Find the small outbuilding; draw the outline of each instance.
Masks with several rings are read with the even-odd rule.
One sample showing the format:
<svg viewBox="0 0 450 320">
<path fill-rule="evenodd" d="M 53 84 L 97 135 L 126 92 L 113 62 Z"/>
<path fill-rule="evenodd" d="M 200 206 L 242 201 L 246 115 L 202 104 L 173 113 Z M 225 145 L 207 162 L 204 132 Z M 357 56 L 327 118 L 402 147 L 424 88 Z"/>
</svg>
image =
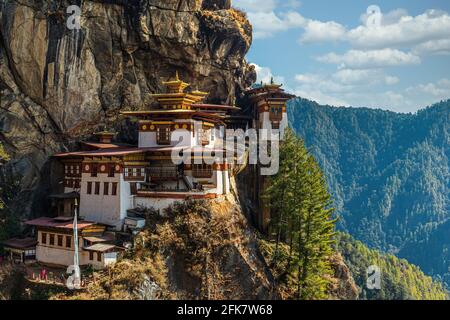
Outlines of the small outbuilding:
<svg viewBox="0 0 450 320">
<path fill-rule="evenodd" d="M 33 238 L 26 238 L 22 239 L 14 238 L 3 242 L 4 249 L 7 254 L 7 258 L 13 262 L 18 264 L 27 263 L 31 263 L 36 261 L 36 249 L 37 241 Z"/>
</svg>

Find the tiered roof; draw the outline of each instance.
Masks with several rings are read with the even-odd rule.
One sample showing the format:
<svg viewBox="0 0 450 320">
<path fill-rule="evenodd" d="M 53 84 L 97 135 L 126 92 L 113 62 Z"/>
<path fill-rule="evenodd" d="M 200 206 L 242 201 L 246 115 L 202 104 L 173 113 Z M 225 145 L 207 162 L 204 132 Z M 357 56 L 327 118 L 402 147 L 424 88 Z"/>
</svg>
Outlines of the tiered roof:
<svg viewBox="0 0 450 320">
<path fill-rule="evenodd" d="M 150 94 L 158 103 L 158 107 L 156 108 L 143 111 L 127 111 L 120 113 L 127 116 L 142 117 L 155 116 L 159 117 L 164 116 L 168 116 L 175 118 L 182 115 L 191 117 L 202 113 L 206 114 L 210 117 L 218 119 L 222 119 L 224 114 L 229 111 L 236 111 L 240 109 L 234 106 L 210 104 L 203 103 L 209 92 L 202 92 L 197 89 L 190 92 L 185 92 L 185 89 L 191 85 L 179 79 L 178 71 L 173 79 L 162 83 L 166 86 L 166 93 Z"/>
</svg>

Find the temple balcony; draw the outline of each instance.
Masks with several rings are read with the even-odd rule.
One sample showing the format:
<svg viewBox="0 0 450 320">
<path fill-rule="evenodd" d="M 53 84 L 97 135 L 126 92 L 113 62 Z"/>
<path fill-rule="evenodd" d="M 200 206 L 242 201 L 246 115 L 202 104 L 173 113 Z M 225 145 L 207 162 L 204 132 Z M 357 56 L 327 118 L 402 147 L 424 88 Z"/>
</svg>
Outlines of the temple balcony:
<svg viewBox="0 0 450 320">
<path fill-rule="evenodd" d="M 159 180 L 175 180 L 179 178 L 179 173 L 177 169 L 177 167 L 147 167 L 146 170 L 147 175 L 150 179 L 150 181 Z"/>
</svg>

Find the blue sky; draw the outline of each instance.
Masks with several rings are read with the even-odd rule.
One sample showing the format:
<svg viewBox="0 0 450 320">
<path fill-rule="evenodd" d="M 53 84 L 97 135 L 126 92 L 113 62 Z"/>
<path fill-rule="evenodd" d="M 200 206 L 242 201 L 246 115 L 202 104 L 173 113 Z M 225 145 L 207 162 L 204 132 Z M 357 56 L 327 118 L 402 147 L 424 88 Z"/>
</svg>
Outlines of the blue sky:
<svg viewBox="0 0 450 320">
<path fill-rule="evenodd" d="M 298 95 L 321 103 L 342 106 L 369 107 L 387 109 L 399 112 L 414 112 L 433 103 L 450 98 L 450 0 L 370 0 L 233 0 L 233 5 L 246 11 L 254 29 L 254 40 L 247 59 L 256 65 L 259 80 L 269 81 L 271 76 L 283 83 L 288 90 Z"/>
</svg>

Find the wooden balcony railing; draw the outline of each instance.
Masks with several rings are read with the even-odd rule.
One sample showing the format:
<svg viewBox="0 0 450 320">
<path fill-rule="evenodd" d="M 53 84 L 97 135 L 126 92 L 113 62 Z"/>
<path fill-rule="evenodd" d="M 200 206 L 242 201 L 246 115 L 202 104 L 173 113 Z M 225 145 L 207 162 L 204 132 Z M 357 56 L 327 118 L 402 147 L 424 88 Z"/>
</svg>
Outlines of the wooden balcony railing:
<svg viewBox="0 0 450 320">
<path fill-rule="evenodd" d="M 166 179 L 176 179 L 178 176 L 178 172 L 176 167 L 151 167 L 146 169 L 148 175 L 152 180 L 157 179 L 155 180 Z"/>
</svg>

